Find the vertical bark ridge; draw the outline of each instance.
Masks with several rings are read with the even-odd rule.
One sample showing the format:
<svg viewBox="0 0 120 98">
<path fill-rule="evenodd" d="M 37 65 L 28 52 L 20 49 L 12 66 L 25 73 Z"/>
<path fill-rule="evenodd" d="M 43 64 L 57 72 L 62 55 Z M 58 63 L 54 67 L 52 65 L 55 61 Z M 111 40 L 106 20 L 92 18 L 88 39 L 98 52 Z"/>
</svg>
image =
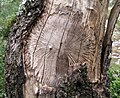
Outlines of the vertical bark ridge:
<svg viewBox="0 0 120 98">
<path fill-rule="evenodd" d="M 16 16 L 16 18 L 15 22 L 11 28 L 9 36 L 7 43 L 5 58 L 5 87 L 6 93 L 8 98 L 24 98 L 23 90 L 23 86 L 25 82 L 26 77 L 25 79 L 24 68 L 24 58 L 23 53 L 27 52 L 25 50 L 24 52 L 24 47 L 26 44 L 27 43 L 25 39 L 28 38 L 29 34 L 29 32 L 36 22 L 39 15 L 42 13 L 44 4 L 43 5 L 43 0 L 37 0 L 33 2 L 27 0 L 22 6 L 20 10 L 20 12 L 18 16 Z"/>
</svg>

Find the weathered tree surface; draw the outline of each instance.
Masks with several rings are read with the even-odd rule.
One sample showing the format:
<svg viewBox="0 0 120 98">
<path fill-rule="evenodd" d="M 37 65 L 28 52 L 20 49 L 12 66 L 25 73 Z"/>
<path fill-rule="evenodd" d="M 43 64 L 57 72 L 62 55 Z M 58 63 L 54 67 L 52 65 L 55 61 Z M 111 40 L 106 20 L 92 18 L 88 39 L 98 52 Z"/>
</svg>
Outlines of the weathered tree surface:
<svg viewBox="0 0 120 98">
<path fill-rule="evenodd" d="M 105 26 L 107 15 L 108 4 L 108 0 L 25 0 L 13 26 L 12 26 L 8 40 L 6 51 L 5 64 L 5 88 L 8 98 L 110 98 L 109 93 L 109 83 L 108 79 L 107 72 L 109 65 L 110 60 L 108 57 L 111 51 L 111 38 L 115 23 L 119 14 L 120 8 L 120 0 L 117 1 L 111 12 L 106 33 L 105 30 Z M 111 19 L 113 23 L 111 26 Z"/>
</svg>

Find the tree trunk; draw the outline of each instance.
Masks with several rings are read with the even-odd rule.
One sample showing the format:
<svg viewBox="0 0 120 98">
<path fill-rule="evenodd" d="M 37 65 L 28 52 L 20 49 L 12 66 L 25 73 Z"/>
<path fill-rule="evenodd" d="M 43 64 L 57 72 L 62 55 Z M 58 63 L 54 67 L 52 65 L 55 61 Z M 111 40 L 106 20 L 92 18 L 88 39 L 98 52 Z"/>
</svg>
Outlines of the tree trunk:
<svg viewBox="0 0 120 98">
<path fill-rule="evenodd" d="M 34 1 L 30 0 L 26 0 L 23 5 L 18 16 L 17 15 L 16 20 L 11 29 L 7 44 L 5 62 L 5 88 L 8 98 L 110 98 L 109 93 L 109 83 L 107 74 L 108 66 L 110 61 L 108 57 L 111 50 L 111 37 L 117 17 L 119 13 L 119 6 L 120 0 L 118 0 L 116 4 L 117 8 L 113 8 L 117 11 L 114 17 L 111 17 L 114 21 L 111 32 L 108 27 L 105 33 L 105 26 L 107 14 L 108 4 L 108 0 L 73 0 L 36 0 Z M 107 26 L 109 26 L 109 21 Z"/>
</svg>

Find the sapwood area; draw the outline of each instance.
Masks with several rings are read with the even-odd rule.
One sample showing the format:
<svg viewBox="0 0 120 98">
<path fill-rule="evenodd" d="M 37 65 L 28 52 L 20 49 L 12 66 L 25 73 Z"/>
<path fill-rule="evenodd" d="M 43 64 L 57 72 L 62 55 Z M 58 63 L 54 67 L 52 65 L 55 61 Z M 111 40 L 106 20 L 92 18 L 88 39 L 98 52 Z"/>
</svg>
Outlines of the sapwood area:
<svg viewBox="0 0 120 98">
<path fill-rule="evenodd" d="M 107 71 L 110 64 L 110 60 L 109 55 L 111 51 L 112 40 L 111 39 L 115 24 L 119 14 L 120 10 L 120 0 L 117 0 L 115 4 L 110 13 L 106 30 L 105 26 L 107 18 L 108 8 L 108 0 L 25 0 L 17 17 L 15 22 L 11 28 L 8 40 L 6 49 L 5 64 L 5 85 L 6 95 L 10 98 L 110 98 L 109 89 L 109 80 L 107 75 Z"/>
</svg>

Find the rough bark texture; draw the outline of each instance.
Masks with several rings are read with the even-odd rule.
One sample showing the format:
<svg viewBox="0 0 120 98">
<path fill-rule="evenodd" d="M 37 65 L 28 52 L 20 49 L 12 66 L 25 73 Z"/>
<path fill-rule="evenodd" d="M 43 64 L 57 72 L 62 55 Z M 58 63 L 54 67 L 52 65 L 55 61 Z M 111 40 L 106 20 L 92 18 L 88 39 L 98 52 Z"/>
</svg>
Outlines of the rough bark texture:
<svg viewBox="0 0 120 98">
<path fill-rule="evenodd" d="M 68 76 L 64 76 L 64 78 L 59 81 L 57 89 L 57 98 L 99 98 L 98 95 L 97 91 L 94 90 L 93 87 L 92 83 L 90 81 L 87 76 L 87 68 L 86 64 L 82 65 L 80 64 L 78 68 L 73 71 L 72 73 L 68 74 Z"/>
<path fill-rule="evenodd" d="M 40 15 L 43 7 L 43 0 L 35 0 L 34 2 L 32 1 L 27 0 L 26 3 L 22 7 L 20 11 L 20 13 L 17 17 L 15 22 L 10 31 L 10 35 L 9 36 L 7 45 L 6 49 L 5 66 L 5 87 L 6 93 L 8 97 L 9 98 L 24 98 L 23 91 L 23 85 L 25 82 L 24 65 L 25 67 L 23 59 L 24 49 L 23 49 L 26 44 L 26 38 L 28 38 L 29 34 L 29 29 L 30 31 L 32 27 L 36 21 L 38 16 Z"/>
<path fill-rule="evenodd" d="M 26 0 L 21 8 L 20 13 L 17 17 L 15 22 L 11 29 L 10 34 L 8 40 L 6 51 L 5 65 L 5 83 L 6 93 L 9 98 L 110 98 L 108 89 L 109 83 L 107 76 L 107 72 L 108 68 L 110 62 L 108 57 L 110 52 L 112 31 L 114 28 L 115 20 L 111 30 L 107 29 L 105 33 L 105 25 L 107 14 L 108 0 L 55 0 L 36 0 L 34 1 L 30 0 Z M 119 12 L 119 5 L 119 0 L 118 0 L 115 6 L 117 6 L 118 8 L 114 7 L 112 13 L 117 9 L 117 14 L 111 15 L 109 21 L 112 19 L 116 19 Z M 108 22 L 109 27 L 110 22 Z"/>
</svg>

